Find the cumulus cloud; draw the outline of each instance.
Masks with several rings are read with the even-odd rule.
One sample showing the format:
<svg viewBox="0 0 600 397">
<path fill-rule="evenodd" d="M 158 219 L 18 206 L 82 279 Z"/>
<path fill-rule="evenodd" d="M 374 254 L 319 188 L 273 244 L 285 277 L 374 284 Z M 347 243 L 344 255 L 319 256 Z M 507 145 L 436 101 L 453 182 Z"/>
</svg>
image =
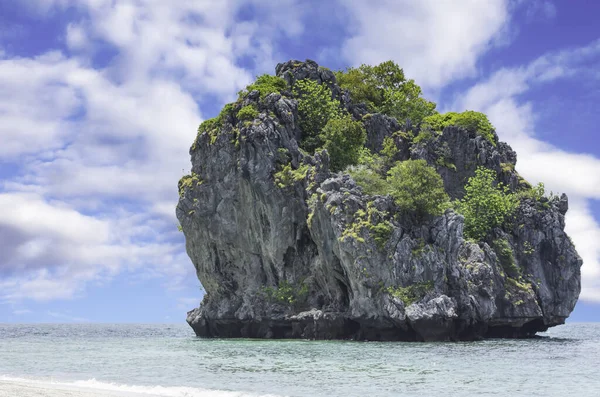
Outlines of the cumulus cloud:
<svg viewBox="0 0 600 397">
<path fill-rule="evenodd" d="M 0 255 L 0 301 L 11 302 L 27 299 L 42 301 L 69 298 L 80 294 L 87 283 L 104 280 L 124 270 L 132 271 L 140 268 L 159 269 L 153 272 L 163 277 L 170 276 L 169 285 L 174 287 L 181 284 L 185 278 L 194 274 L 188 261 L 181 253 L 181 238 L 173 238 L 178 234 L 176 230 L 148 213 L 133 214 L 115 208 L 116 216 L 112 217 L 103 214 L 92 216 L 83 214 L 64 201 L 49 201 L 40 196 L 30 193 L 0 193 Z M 164 238 L 156 239 L 155 233 L 160 233 Z"/>
<path fill-rule="evenodd" d="M 344 44 L 343 51 L 345 58 L 355 65 L 363 63 L 375 64 L 390 59 L 396 60 L 406 71 L 408 76 L 413 78 L 426 88 L 439 87 L 455 79 L 474 75 L 476 71 L 476 62 L 479 56 L 486 52 L 494 43 L 495 38 L 509 21 L 508 1 L 502 0 L 493 0 L 487 1 L 469 0 L 460 2 L 427 0 L 417 2 L 406 0 L 378 0 L 369 2 L 343 2 L 356 18 L 357 25 L 353 34 Z"/>
<path fill-rule="evenodd" d="M 544 55 L 524 67 L 499 70 L 487 79 L 477 84 L 456 100 L 451 109 L 459 111 L 467 109 L 476 110 L 486 113 L 496 127 L 500 138 L 506 141 L 517 151 L 519 158 L 517 169 L 525 178 L 534 183 L 544 182 L 547 189 L 556 192 L 566 192 L 570 198 L 570 208 L 566 218 L 566 231 L 573 239 L 584 262 L 582 269 L 582 299 L 600 302 L 600 250 L 598 243 L 600 236 L 600 227 L 589 207 L 591 199 L 600 199 L 600 159 L 591 154 L 568 152 L 540 140 L 536 136 L 536 111 L 532 103 L 520 98 L 531 89 L 563 79 L 575 77 L 586 70 L 590 62 L 597 62 L 600 56 L 600 40 L 583 47 Z"/>
<path fill-rule="evenodd" d="M 81 104 L 77 89 L 63 84 L 63 76 L 69 74 L 76 67 L 76 63 L 65 59 L 58 52 L 51 52 L 42 56 L 31 59 L 7 59 L 0 61 L 0 111 L 0 134 L 2 141 L 0 148 L 0 157 L 6 160 L 15 158 L 24 154 L 28 154 L 60 147 L 66 137 L 64 125 L 69 123 L 69 118 L 78 111 Z"/>
<path fill-rule="evenodd" d="M 164 279 L 167 288 L 176 290 L 187 283 L 197 284 L 194 271 L 184 251 L 182 235 L 177 232 L 174 210 L 177 199 L 177 181 L 189 168 L 188 149 L 204 116 L 197 104 L 205 101 L 221 103 L 232 98 L 265 64 L 272 70 L 275 51 L 272 37 L 280 34 L 292 37 L 303 32 L 301 2 L 296 0 L 276 1 L 198 1 L 190 2 L 86 0 L 30 0 L 22 4 L 25 10 L 36 9 L 36 19 L 67 11 L 78 13 L 78 17 L 64 27 L 64 41 L 71 54 L 52 50 L 35 58 L 0 58 L 0 159 L 19 165 L 14 177 L 1 181 L 0 208 L 0 301 L 68 299 L 83 294 L 87 284 L 106 281 L 120 272 L 143 270 L 134 276 Z M 236 23 L 236 18 L 245 6 L 252 11 L 242 23 Z M 251 61 L 250 68 L 239 66 L 242 59 Z M 109 49 L 100 55 L 97 48 Z"/>
<path fill-rule="evenodd" d="M 0 159 L 19 165 L 14 177 L 0 181 L 0 302 L 65 299 L 83 295 L 86 285 L 106 281 L 118 273 L 143 270 L 143 276 L 164 279 L 167 287 L 175 290 L 196 277 L 183 248 L 182 237 L 177 231 L 174 209 L 177 199 L 176 182 L 189 168 L 188 150 L 199 122 L 207 116 L 197 104 L 209 101 L 217 106 L 232 98 L 255 74 L 271 70 L 278 59 L 277 37 L 297 38 L 306 33 L 305 20 L 310 13 L 306 0 L 143 1 L 125 0 L 29 0 L 18 3 L 41 18 L 68 10 L 79 15 L 64 28 L 64 42 L 69 52 L 51 51 L 32 58 L 10 58 L 0 49 Z M 392 58 L 405 68 L 409 77 L 434 90 L 453 80 L 477 74 L 477 59 L 493 46 L 499 45 L 510 21 L 510 4 L 504 0 L 450 2 L 377 0 L 372 2 L 339 2 L 356 21 L 349 26 L 353 34 L 343 43 L 342 54 L 352 64 L 375 63 Z M 542 58 L 525 68 L 501 70 L 456 101 L 455 106 L 488 111 L 504 139 L 516 147 L 520 155 L 519 170 L 531 180 L 556 181 L 555 190 L 565 190 L 572 198 L 567 226 L 585 260 L 585 298 L 591 299 L 598 294 L 598 253 L 591 241 L 600 228 L 593 218 L 587 200 L 598 195 L 598 183 L 589 183 L 589 177 L 597 177 L 598 158 L 559 151 L 535 139 L 535 114 L 532 105 L 517 100 L 530 86 L 570 75 L 574 58 L 594 55 L 598 51 L 591 46 Z M 554 159 L 574 165 L 589 176 L 585 184 L 561 172 Z M 187 296 L 181 303 L 190 304 L 196 299 Z M 97 48 L 109 49 L 100 55 Z"/>
</svg>

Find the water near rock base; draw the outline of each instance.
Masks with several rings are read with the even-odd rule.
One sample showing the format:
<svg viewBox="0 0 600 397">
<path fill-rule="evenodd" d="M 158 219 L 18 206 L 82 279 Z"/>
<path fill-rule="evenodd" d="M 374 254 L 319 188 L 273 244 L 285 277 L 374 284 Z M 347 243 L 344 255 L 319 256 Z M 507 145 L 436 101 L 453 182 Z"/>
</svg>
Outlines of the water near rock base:
<svg viewBox="0 0 600 397">
<path fill-rule="evenodd" d="M 521 340 L 490 340 L 466 343 L 397 343 L 326 341 L 209 340 L 195 338 L 187 325 L 0 325 L 0 396 L 12 396 L 14 392 L 24 396 L 133 396 L 206 397 L 278 396 L 405 396 L 528 396 L 600 396 L 600 324 L 570 324 L 554 328 L 537 339 Z"/>
</svg>

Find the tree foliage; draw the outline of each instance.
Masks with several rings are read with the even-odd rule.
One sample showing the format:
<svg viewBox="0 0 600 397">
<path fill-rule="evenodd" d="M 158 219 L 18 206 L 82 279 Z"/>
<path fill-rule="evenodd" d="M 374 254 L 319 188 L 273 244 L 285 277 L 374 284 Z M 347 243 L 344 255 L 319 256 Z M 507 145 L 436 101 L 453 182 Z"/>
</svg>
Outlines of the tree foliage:
<svg viewBox="0 0 600 397">
<path fill-rule="evenodd" d="M 421 88 L 415 84 L 413 80 L 408 80 L 400 90 L 396 90 L 388 88 L 384 90 L 384 100 L 379 109 L 380 112 L 395 118 L 400 121 L 410 119 L 413 124 L 418 124 L 426 117 L 436 114 L 436 104 L 423 98 Z"/>
<path fill-rule="evenodd" d="M 351 167 L 347 170 L 357 184 L 361 187 L 364 193 L 371 195 L 386 195 L 388 191 L 386 182 L 377 172 L 365 165 L 358 165 L 360 166 Z"/>
<path fill-rule="evenodd" d="M 458 204 L 457 208 L 459 212 L 463 214 L 465 218 L 465 233 L 467 237 L 480 241 L 484 239 L 493 228 L 501 226 L 509 216 L 513 214 L 518 204 L 518 200 L 515 195 L 511 194 L 507 187 L 501 184 L 496 182 L 496 176 L 494 171 L 480 166 L 475 172 L 475 176 L 471 177 L 465 187 L 466 194 Z"/>
<path fill-rule="evenodd" d="M 414 81 L 406 79 L 402 68 L 392 61 L 386 61 L 376 66 L 362 65 L 357 68 L 349 68 L 345 71 L 336 71 L 336 77 L 340 87 L 349 91 L 353 101 L 359 103 L 365 103 L 370 111 L 383 113 L 402 121 L 409 119 L 415 124 L 419 123 L 423 118 L 436 113 L 435 104 L 422 98 L 422 90 Z"/>
<path fill-rule="evenodd" d="M 208 119 L 202 122 L 199 126 L 197 132 L 198 136 L 204 133 L 208 134 L 210 138 L 210 143 L 212 144 L 215 142 L 219 132 L 228 116 L 232 115 L 234 108 L 234 104 L 230 103 L 226 104 L 220 112 L 218 116 Z"/>
<path fill-rule="evenodd" d="M 259 91 L 261 99 L 270 94 L 275 92 L 279 93 L 287 89 L 287 84 L 285 80 L 277 76 L 267 75 L 269 74 L 264 74 L 258 77 L 257 77 L 256 81 L 246 87 L 246 89 L 240 92 L 238 96 L 242 97 L 246 96 L 250 92 L 255 91 Z"/>
<path fill-rule="evenodd" d="M 440 215 L 449 201 L 449 198 L 444 189 L 443 182 L 440 176 L 433 167 L 430 167 L 425 160 L 409 160 L 400 162 L 389 170 L 387 180 L 389 188 L 389 194 L 393 197 L 395 202 L 401 210 L 413 212 L 420 218 L 428 214 L 435 215 Z"/>
<path fill-rule="evenodd" d="M 486 115 L 482 113 L 473 111 L 466 111 L 461 113 L 451 112 L 443 114 L 436 114 L 423 118 L 423 127 L 428 128 L 434 131 L 441 131 L 447 126 L 454 125 L 459 126 L 478 133 L 495 146 L 496 142 L 495 137 L 493 133 L 494 127 L 490 122 Z"/>
<path fill-rule="evenodd" d="M 255 105 L 248 105 L 243 107 L 238 111 L 237 115 L 238 119 L 243 120 L 252 120 L 256 118 L 259 114 L 258 110 L 257 110 Z"/>
<path fill-rule="evenodd" d="M 324 148 L 328 151 L 330 158 L 330 164 L 332 171 L 340 171 L 351 165 L 357 164 L 360 156 L 360 152 L 366 141 L 366 132 L 362 123 L 358 121 L 354 121 L 349 114 L 341 118 L 333 118 L 328 121 L 323 130 Z"/>
<path fill-rule="evenodd" d="M 333 99 L 331 91 L 325 84 L 319 84 L 313 80 L 306 79 L 296 81 L 293 90 L 294 94 L 298 99 L 299 125 L 303 133 L 303 137 L 300 146 L 311 154 L 324 143 L 321 132 L 330 120 L 343 117 L 343 110 L 341 109 L 339 101 Z"/>
<path fill-rule="evenodd" d="M 383 157 L 384 157 L 386 161 L 390 162 L 394 160 L 395 156 L 397 155 L 399 151 L 395 141 L 393 137 L 385 137 L 382 144 L 382 148 L 380 152 Z"/>
</svg>

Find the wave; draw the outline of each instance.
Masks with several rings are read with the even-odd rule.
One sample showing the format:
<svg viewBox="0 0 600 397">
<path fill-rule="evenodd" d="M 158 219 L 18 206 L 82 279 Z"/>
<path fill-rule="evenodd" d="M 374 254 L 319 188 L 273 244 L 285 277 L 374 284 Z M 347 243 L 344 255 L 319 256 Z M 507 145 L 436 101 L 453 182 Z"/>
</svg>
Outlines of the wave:
<svg viewBox="0 0 600 397">
<path fill-rule="evenodd" d="M 145 396 L 146 397 L 278 397 L 271 394 L 255 394 L 244 392 L 205 389 L 189 387 L 145 386 L 119 384 L 99 381 L 95 379 L 80 381 L 67 382 L 50 380 L 33 379 L 29 379 L 6 376 L 0 376 L 0 393 L 3 389 L 3 386 L 19 388 L 19 386 L 41 388 L 45 390 L 58 392 L 62 391 L 81 392 L 81 396 L 90 395 L 82 393 L 92 393 L 94 392 L 103 393 L 102 396 L 137 397 Z M 63 394 L 56 394 L 57 397 Z"/>
</svg>

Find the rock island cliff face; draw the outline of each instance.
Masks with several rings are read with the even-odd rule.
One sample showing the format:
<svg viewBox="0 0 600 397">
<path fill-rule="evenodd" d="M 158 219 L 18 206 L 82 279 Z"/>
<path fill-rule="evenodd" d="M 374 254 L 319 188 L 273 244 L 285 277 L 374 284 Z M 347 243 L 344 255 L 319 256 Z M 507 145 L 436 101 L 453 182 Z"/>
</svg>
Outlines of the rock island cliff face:
<svg viewBox="0 0 600 397">
<path fill-rule="evenodd" d="M 424 160 L 440 175 L 450 200 L 464 197 L 466 184 L 480 166 L 491 171 L 512 193 L 531 188 L 515 171 L 516 153 L 492 131 L 487 138 L 473 129 L 450 125 L 419 140 L 413 138 L 422 127 L 379 113 L 369 113 L 366 105 L 354 102 L 349 92 L 338 85 L 335 74 L 311 61 L 278 64 L 276 74 L 286 82 L 277 93 L 250 89 L 201 132 L 191 148 L 192 173 L 180 180 L 177 213 L 186 241 L 186 248 L 206 293 L 200 307 L 189 312 L 187 320 L 199 337 L 291 338 L 425 341 L 438 340 L 470 340 L 488 337 L 527 337 L 564 322 L 574 308 L 579 294 L 581 260 L 564 230 L 564 219 L 568 206 L 567 196 L 537 197 L 522 195 L 510 220 L 490 230 L 480 242 L 465 237 L 465 217 L 449 207 L 439 214 L 417 218 L 399 210 L 391 195 L 368 195 L 348 172 L 332 172 L 328 150 L 304 151 L 299 146 L 307 132 L 303 131 L 293 87 L 295 82 L 306 79 L 325 86 L 342 108 L 363 124 L 366 135 L 365 146 L 374 154 L 382 152 L 386 141 L 394 143 L 393 161 Z"/>
</svg>

